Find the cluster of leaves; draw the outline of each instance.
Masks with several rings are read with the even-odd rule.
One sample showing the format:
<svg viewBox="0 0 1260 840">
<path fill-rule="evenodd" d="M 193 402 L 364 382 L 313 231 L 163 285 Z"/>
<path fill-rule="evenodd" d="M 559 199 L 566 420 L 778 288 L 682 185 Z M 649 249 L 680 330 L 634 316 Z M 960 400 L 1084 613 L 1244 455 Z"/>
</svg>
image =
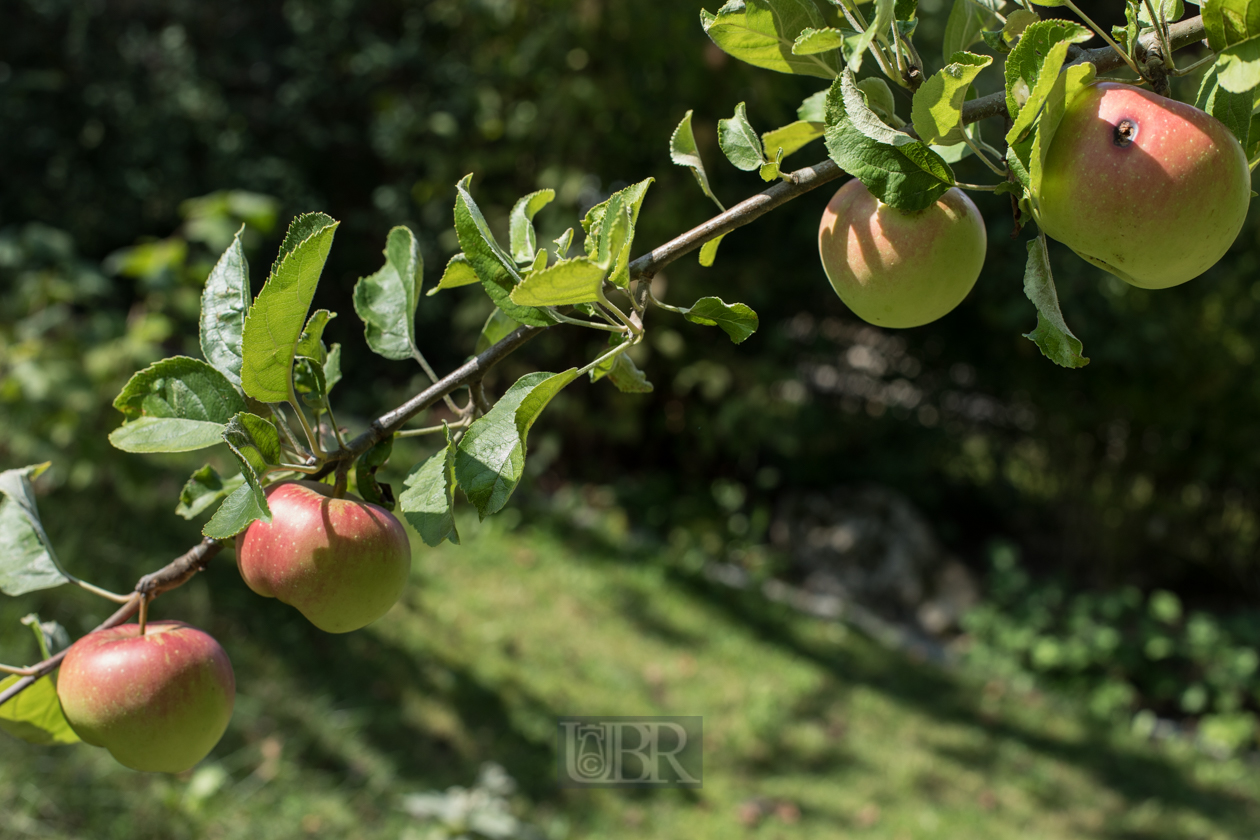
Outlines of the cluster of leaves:
<svg viewBox="0 0 1260 840">
<path fill-rule="evenodd" d="M 758 137 L 749 127 L 743 106 L 718 128 L 723 150 L 737 167 L 760 170 L 767 181 L 780 173 L 781 160 L 819 136 L 823 138 L 832 161 L 859 179 L 880 201 L 908 212 L 925 209 L 958 183 L 950 165 L 974 152 L 1006 180 L 991 189 L 1012 195 L 1026 218 L 1036 219 L 1043 167 L 1048 149 L 1070 100 L 1095 80 L 1093 64 L 1069 62 L 1069 51 L 1095 34 L 1078 23 L 1040 18 L 1030 2 L 1003 16 L 1004 0 L 955 0 L 945 29 L 943 67 L 928 77 L 911 38 L 917 26 L 917 2 L 876 0 L 869 24 L 854 3 L 832 0 L 839 13 L 811 0 L 733 0 L 714 13 L 701 11 L 702 26 L 719 48 L 753 65 L 781 72 L 832 79 L 831 88 L 803 101 L 798 121 Z M 1220 55 L 1198 91 L 1197 104 L 1226 123 L 1254 159 L 1260 146 L 1248 146 L 1254 91 L 1260 81 L 1260 55 L 1254 49 L 1260 5 L 1244 0 L 1207 0 L 1202 11 L 1211 47 Z M 1066 325 L 1052 276 L 1046 239 L 1043 233 L 1028 242 L 1023 290 L 1036 309 L 1037 327 L 1027 335 L 1053 362 L 1072 369 L 1089 363 L 1081 342 Z M 963 107 L 977 77 L 995 58 L 967 51 L 981 41 L 1001 58 L 1009 126 L 1003 154 L 987 144 L 976 127 L 967 127 Z M 1149 0 L 1126 0 L 1127 24 L 1115 32 L 1123 59 L 1137 72 L 1140 38 L 1149 34 L 1167 41 L 1168 24 L 1185 13 L 1180 0 L 1160 2 L 1157 12 Z M 912 93 L 911 122 L 898 117 L 890 86 L 880 77 L 856 78 L 868 51 L 888 79 Z M 1069 0 L 1047 0 L 1037 5 L 1076 9 Z"/>
<path fill-rule="evenodd" d="M 1102 718 L 1142 711 L 1195 719 L 1204 743 L 1227 752 L 1255 746 L 1260 735 L 1260 624 L 1252 614 L 1226 620 L 1200 610 L 1186 611 L 1177 595 L 1161 589 L 1144 596 L 1132 586 L 1113 592 L 1068 594 L 1059 584 L 1036 585 L 1020 565 L 1017 551 L 1003 543 L 992 550 L 988 600 L 966 614 L 962 623 L 969 639 L 968 656 L 990 672 L 1026 673 L 1044 684 L 1087 696 L 1092 710 Z"/>
<path fill-rule="evenodd" d="M 199 312 L 201 359 L 181 355 L 160 360 L 132 376 L 113 402 L 126 421 L 108 436 L 115 448 L 134 453 L 190 452 L 225 443 L 241 467 L 240 474 L 224 477 L 208 464 L 195 472 L 184 487 L 177 513 L 191 519 L 222 502 L 202 530 L 207 537 L 226 540 L 257 519 L 271 520 L 263 487 L 275 480 L 316 473 L 328 462 L 358 460 L 357 487 L 367 500 L 395 507 L 392 490 L 375 482 L 374 473 L 388 459 L 393 432 L 366 453 L 347 450 L 328 397 L 341 378 L 340 344 L 325 345 L 322 334 L 336 313 L 309 310 L 339 223 L 319 212 L 294 219 L 261 291 L 253 301 L 241 227 L 206 279 Z M 555 195 L 543 190 L 520 199 L 511 215 L 510 250 L 499 245 L 468 189 L 471 176 L 460 182 L 455 210 L 456 229 L 463 251 L 451 260 L 433 292 L 478 282 L 497 306 L 484 327 L 479 344 L 486 347 L 522 326 L 546 327 L 564 321 L 610 331 L 613 347 L 582 370 L 522 376 L 493 407 L 476 417 L 479 408 L 471 398 L 453 429 L 445 425 L 446 446 L 411 471 L 397 504 L 429 545 L 457 538 L 452 511 L 455 487 L 461 488 L 483 518 L 502 509 L 522 477 L 528 431 L 556 393 L 581 373 L 608 380 L 625 392 L 651 391 L 651 385 L 624 352 L 642 339 L 643 327 L 606 298 L 605 285 L 628 294 L 634 229 L 650 180 L 624 189 L 590 210 L 583 220 L 585 256 L 569 257 L 572 228 L 556 241 L 556 261 L 537 242 L 532 219 Z M 353 299 L 370 349 L 389 360 L 412 358 L 428 367 L 416 344 L 415 319 L 425 270 L 414 233 L 400 226 L 389 233 L 383 268 L 358 282 Z M 11 596 L 65 583 L 35 509 L 29 478 L 42 466 L 12 472 L 14 491 L 5 508 L 23 512 L 2 518 L 4 536 L 29 549 L 5 566 L 13 580 L 0 587 Z M 709 298 L 682 312 L 692 321 L 720 326 L 739 342 L 756 329 L 756 316 L 747 307 Z M 304 442 L 291 430 L 287 410 L 306 434 Z M 568 307 L 594 322 L 562 314 L 557 307 Z"/>
</svg>

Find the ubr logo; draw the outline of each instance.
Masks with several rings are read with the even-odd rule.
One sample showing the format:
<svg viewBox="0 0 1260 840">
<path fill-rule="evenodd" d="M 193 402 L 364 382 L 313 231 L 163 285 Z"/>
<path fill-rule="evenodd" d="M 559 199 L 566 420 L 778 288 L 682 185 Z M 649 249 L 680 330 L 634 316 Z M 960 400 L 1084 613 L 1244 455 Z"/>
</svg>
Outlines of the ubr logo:
<svg viewBox="0 0 1260 840">
<path fill-rule="evenodd" d="M 558 719 L 558 773 L 560 787 L 650 786 L 655 787 L 702 787 L 702 719 L 696 716 L 644 717 L 611 717 L 567 716 Z"/>
</svg>

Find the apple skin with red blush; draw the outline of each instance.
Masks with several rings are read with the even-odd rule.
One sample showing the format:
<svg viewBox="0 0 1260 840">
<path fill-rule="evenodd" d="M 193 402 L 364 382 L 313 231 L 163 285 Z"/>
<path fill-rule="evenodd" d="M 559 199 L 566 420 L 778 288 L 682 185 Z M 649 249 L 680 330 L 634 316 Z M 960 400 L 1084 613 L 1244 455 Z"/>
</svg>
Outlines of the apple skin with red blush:
<svg viewBox="0 0 1260 840">
<path fill-rule="evenodd" d="M 1038 219 L 1046 234 L 1068 246 L 1084 259 L 1138 288 L 1157 289 L 1178 285 L 1202 274 L 1222 258 L 1243 227 L 1250 203 L 1251 177 L 1247 157 L 1237 139 L 1224 124 L 1197 108 L 1130 85 L 1108 82 L 1089 86 L 1071 99 L 1048 147 L 1036 200 Z"/>
<path fill-rule="evenodd" d="M 178 621 L 148 622 L 144 636 L 136 623 L 92 632 L 71 645 L 62 663 L 56 688 L 65 718 L 84 743 L 107 748 L 116 760 L 138 771 L 178 773 L 191 769 L 209 753 L 224 734 L 234 708 L 235 676 L 227 654 L 214 638 L 199 629 Z"/>
<path fill-rule="evenodd" d="M 331 485 L 310 481 L 294 481 L 275 484 L 265 490 L 273 521 L 255 521 L 236 538 L 237 564 L 248 588 L 265 597 L 273 597 L 298 609 L 313 625 L 329 633 L 345 633 L 361 628 L 387 613 L 404 591 L 411 569 L 411 549 L 407 533 L 397 518 L 386 509 L 353 496 L 334 498 Z"/>
</svg>

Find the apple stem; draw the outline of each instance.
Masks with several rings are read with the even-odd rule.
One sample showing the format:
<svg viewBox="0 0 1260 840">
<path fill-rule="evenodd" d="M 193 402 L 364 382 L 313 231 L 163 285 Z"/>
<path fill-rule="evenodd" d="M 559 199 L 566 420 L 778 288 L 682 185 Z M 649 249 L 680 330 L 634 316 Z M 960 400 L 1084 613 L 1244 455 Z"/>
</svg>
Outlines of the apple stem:
<svg viewBox="0 0 1260 840">
<path fill-rule="evenodd" d="M 148 593 L 141 595 L 138 614 L 139 632 L 139 636 L 145 636 L 147 627 L 147 614 L 149 601 L 150 599 Z"/>
<path fill-rule="evenodd" d="M 5 673 L 18 676 L 36 676 L 39 672 L 38 667 L 24 667 L 12 666 L 0 663 L 0 673 Z"/>
</svg>

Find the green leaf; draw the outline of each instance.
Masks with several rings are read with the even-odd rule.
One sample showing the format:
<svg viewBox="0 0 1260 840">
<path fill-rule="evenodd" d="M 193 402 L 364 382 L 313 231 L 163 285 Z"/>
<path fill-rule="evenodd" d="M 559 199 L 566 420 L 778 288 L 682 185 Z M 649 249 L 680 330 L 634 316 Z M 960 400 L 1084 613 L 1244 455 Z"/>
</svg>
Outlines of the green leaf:
<svg viewBox="0 0 1260 840">
<path fill-rule="evenodd" d="M 113 402 L 113 406 L 121 412 L 127 420 L 149 417 L 177 418 L 224 423 L 234 414 L 245 407 L 244 400 L 223 374 L 205 362 L 188 357 L 176 356 L 159 361 L 133 375 Z"/>
<path fill-rule="evenodd" d="M 1031 191 L 1031 178 L 1028 161 L 1034 138 L 1039 140 L 1041 136 L 1038 132 L 1033 138 L 1029 138 L 1019 145 L 1009 145 L 1006 152 L 1006 161 L 1011 172 L 1016 178 L 1022 188 L 1027 191 Z"/>
<path fill-rule="evenodd" d="M 528 374 L 517 381 L 486 414 L 472 423 L 458 445 L 454 467 L 456 480 L 483 519 L 502 509 L 519 483 L 524 465 L 528 432 L 541 412 L 555 395 L 577 375 L 577 368 L 557 374 L 539 372 Z"/>
<path fill-rule="evenodd" d="M 798 107 L 797 112 L 798 119 L 806 122 L 821 123 L 825 122 L 826 101 L 830 88 L 824 88 L 807 97 Z"/>
<path fill-rule="evenodd" d="M 70 580 L 60 568 L 40 519 L 31 482 L 48 468 L 48 462 L 0 472 L 0 547 L 0 592 L 13 596 L 58 586 Z"/>
<path fill-rule="evenodd" d="M 268 467 L 279 466 L 281 457 L 280 442 L 277 430 L 267 419 L 242 411 L 230 420 L 223 433 L 223 438 L 240 464 L 245 483 L 226 497 L 223 503 L 203 529 L 203 535 L 218 539 L 226 539 L 234 536 L 255 520 L 271 521 L 271 513 L 263 491 L 262 482 Z"/>
<path fill-rule="evenodd" d="M 742 303 L 727 304 L 717 297 L 706 297 L 697 301 L 684 315 L 688 321 L 705 326 L 717 326 L 727 333 L 735 344 L 740 344 L 754 333 L 759 328 L 759 318 L 750 307 Z"/>
<path fill-rule="evenodd" d="M 1040 194 L 1040 187 L 1046 157 L 1054 136 L 1070 102 L 1093 83 L 1096 71 L 1093 64 L 1084 63 L 1070 66 L 1057 76 L 1046 97 L 1038 128 L 1032 139 L 1029 155 L 1030 162 L 1025 185 L 1035 201 Z M 1026 142 L 1009 148 L 1018 152 L 1028 146 Z M 1023 180 L 1023 173 L 1016 171 L 1017 176 Z"/>
<path fill-rule="evenodd" d="M 301 215 L 292 223 L 272 272 L 249 311 L 243 329 L 241 383 L 246 395 L 266 404 L 288 400 L 290 379 L 295 348 L 301 333 L 338 224 L 323 213 Z"/>
<path fill-rule="evenodd" d="M 516 261 L 521 264 L 532 262 L 537 248 L 535 231 L 532 220 L 537 213 L 555 198 L 555 190 L 545 189 L 531 193 L 517 201 L 510 215 L 510 242 L 512 254 Z"/>
<path fill-rule="evenodd" d="M 918 0 L 896 0 L 895 7 L 895 16 L 897 21 L 910 21 L 916 19 L 918 4 Z"/>
<path fill-rule="evenodd" d="M 741 102 L 736 106 L 734 117 L 719 120 L 718 125 L 719 146 L 729 161 L 737 168 L 743 171 L 751 171 L 763 165 L 766 161 L 761 145 L 760 139 L 749 123 L 746 113 L 745 103 Z"/>
<path fill-rule="evenodd" d="M 384 252 L 385 263 L 376 273 L 358 280 L 354 289 L 353 298 L 355 309 L 365 326 L 365 338 L 370 349 L 382 357 L 393 360 L 411 359 L 416 353 L 415 316 L 423 281 L 423 260 L 414 233 L 404 225 L 390 230 Z"/>
<path fill-rule="evenodd" d="M 875 10 L 875 15 L 868 27 L 853 43 L 847 64 L 848 70 L 854 73 L 859 71 L 865 55 L 875 38 L 881 35 L 888 37 L 890 24 L 895 20 L 895 12 L 894 0 L 874 0 Z"/>
<path fill-rule="evenodd" d="M 224 424 L 235 413 L 245 408 L 244 399 L 224 374 L 204 361 L 178 356 L 162 360 L 134 374 L 113 402 L 114 407 L 121 411 L 128 422 L 108 435 L 110 442 L 119 449 L 130 452 L 177 452 L 194 450 L 217 444 Z"/>
<path fill-rule="evenodd" d="M 614 284 L 623 288 L 629 286 L 629 265 L 631 261 L 631 248 L 640 210 L 647 191 L 655 179 L 649 178 L 616 192 L 607 200 L 593 207 L 584 218 L 582 223 L 587 235 L 585 246 L 589 256 L 594 256 L 601 265 L 611 269 L 607 279 Z M 611 211 L 613 224 L 608 224 L 606 217 Z"/>
<path fill-rule="evenodd" d="M 211 465 L 204 465 L 190 476 L 180 493 L 179 503 L 175 511 L 181 518 L 192 519 L 209 509 L 212 505 L 230 494 L 246 482 L 241 473 L 224 480 Z"/>
<path fill-rule="evenodd" d="M 1260 84 L 1260 36 L 1231 46 L 1219 55 L 1216 65 L 1219 69 L 1219 82 L 1222 88 L 1232 93 L 1249 93 Z"/>
<path fill-rule="evenodd" d="M 295 348 L 295 356 L 310 358 L 322 364 L 326 359 L 327 354 L 322 341 L 322 335 L 329 321 L 337 315 L 325 309 L 320 309 L 311 314 Z"/>
<path fill-rule="evenodd" d="M 981 33 L 981 38 L 984 44 L 994 52 L 1000 55 L 1004 55 L 1009 54 L 1010 48 L 1004 40 L 1002 30 L 983 30 Z"/>
<path fill-rule="evenodd" d="M 248 267 L 241 239 L 243 224 L 208 276 L 201 299 L 200 328 L 200 346 L 206 361 L 222 373 L 235 385 L 239 385 L 242 360 L 242 329 L 251 300 Z"/>
<path fill-rule="evenodd" d="M 435 547 L 448 539 L 457 546 L 460 541 L 454 518 L 455 463 L 457 448 L 447 427 L 446 432 L 446 446 L 423 462 L 415 466 L 404 481 L 404 490 L 399 499 L 399 508 L 407 522 L 415 529 L 426 545 Z"/>
<path fill-rule="evenodd" d="M 714 14 L 701 9 L 701 21 L 703 29 L 716 45 L 732 56 L 755 66 L 780 72 L 814 76 L 831 79 L 839 72 L 840 65 L 833 53 L 817 55 L 795 55 L 792 51 L 793 44 L 805 29 L 826 29 L 826 22 L 813 0 L 730 0 Z"/>
<path fill-rule="evenodd" d="M 1255 0 L 1206 0 L 1201 7 L 1203 23 L 1208 36 L 1209 47 L 1218 54 L 1260 36 L 1260 3 Z"/>
<path fill-rule="evenodd" d="M 809 143 L 823 136 L 823 122 L 808 122 L 803 120 L 794 122 L 784 127 L 767 132 L 762 137 L 762 142 L 766 150 L 780 150 L 784 157 L 791 155 Z"/>
<path fill-rule="evenodd" d="M 622 196 L 616 195 L 608 201 L 610 202 L 595 233 L 587 236 L 585 243 L 593 260 L 601 269 L 606 271 L 611 269 L 617 256 L 628 244 L 633 232 L 633 225 L 629 208 L 625 207 Z"/>
<path fill-rule="evenodd" d="M 1135 7 L 1133 2 L 1125 2 L 1125 9 L 1126 22 L 1124 27 L 1112 27 L 1113 37 L 1130 57 L 1134 57 L 1135 48 L 1141 27 Z M 1141 0 L 1136 1 L 1142 5 Z"/>
<path fill-rule="evenodd" d="M 605 377 L 620 391 L 624 393 L 651 393 L 655 388 L 625 351 L 591 369 L 590 376 L 593 382 Z M 618 340 L 614 336 L 613 341 Z"/>
<path fill-rule="evenodd" d="M 794 42 L 792 48 L 792 53 L 797 56 L 812 55 L 843 48 L 847 36 L 854 33 L 830 27 L 826 27 L 819 29 L 809 28 L 803 29 Z"/>
<path fill-rule="evenodd" d="M 280 436 L 271 421 L 247 412 L 241 412 L 230 420 L 222 435 L 232 452 L 240 462 L 247 481 L 260 484 L 269 467 L 279 466 L 281 459 Z"/>
<path fill-rule="evenodd" d="M 63 713 L 55 687 L 50 677 L 45 676 L 38 679 L 21 693 L 0 706 L 0 729 L 12 736 L 37 745 L 64 744 L 78 743 L 80 739 L 70 726 Z M 22 677 L 15 674 L 0 681 L 0 692 L 20 681 Z"/>
<path fill-rule="evenodd" d="M 122 451 L 139 454 L 154 453 L 170 453 L 194 451 L 222 443 L 221 437 L 224 425 L 220 423 L 192 420 L 151 417 L 144 417 L 137 420 L 126 423 L 109 434 L 108 439 L 113 446 Z"/>
<path fill-rule="evenodd" d="M 389 436 L 377 443 L 359 458 L 355 465 L 355 477 L 358 494 L 367 502 L 381 506 L 391 511 L 396 507 L 392 492 L 387 484 L 383 485 L 376 480 L 376 473 L 388 460 L 392 452 L 393 437 Z"/>
<path fill-rule="evenodd" d="M 295 392 L 300 395 L 304 403 L 317 411 L 323 410 L 326 405 L 328 388 L 323 368 L 316 359 L 299 355 L 295 358 L 294 371 L 294 382 Z"/>
<path fill-rule="evenodd" d="M 875 196 L 885 203 L 907 212 L 925 209 L 930 206 L 954 184 L 954 176 L 948 165 L 924 143 L 886 125 L 867 106 L 862 92 L 855 86 L 852 74 L 846 70 L 831 87 L 827 100 L 825 139 L 830 157 L 842 168 L 860 179 Z"/>
<path fill-rule="evenodd" d="M 1081 25 L 1060 20 L 1044 20 L 1028 26 L 1018 43 L 1007 58 L 1005 68 L 1005 86 L 1008 111 L 1014 123 L 1006 137 L 1018 139 L 1030 129 L 1051 86 L 1059 74 L 1069 46 L 1091 39 L 1092 32 Z"/>
<path fill-rule="evenodd" d="M 512 291 L 511 298 L 515 303 L 528 306 L 555 306 L 594 302 L 600 299 L 600 291 L 605 274 L 604 269 L 588 257 L 581 257 L 561 261 L 547 268 L 532 273 Z"/>
<path fill-rule="evenodd" d="M 1015 43 L 1027 28 L 1041 19 L 1036 13 L 1022 8 L 1018 8 L 1010 13 L 1000 32 L 1003 41 L 1008 45 Z"/>
<path fill-rule="evenodd" d="M 480 279 L 464 253 L 460 253 L 455 255 L 450 259 L 438 284 L 426 294 L 431 296 L 443 289 L 453 288 L 480 283 Z"/>
<path fill-rule="evenodd" d="M 329 350 L 327 354 L 327 358 L 323 366 L 323 370 L 326 387 L 326 394 L 330 392 L 333 388 L 342 378 L 340 366 L 341 354 L 341 345 L 338 343 L 334 343 Z"/>
<path fill-rule="evenodd" d="M 725 208 L 712 192 L 708 178 L 694 138 L 691 122 L 693 112 L 689 109 L 671 136 L 670 147 L 670 156 L 673 163 L 689 168 L 705 195 L 715 202 L 720 209 L 725 210 Z"/>
<path fill-rule="evenodd" d="M 1152 4 L 1158 13 L 1162 15 L 1164 21 L 1170 23 L 1180 20 L 1184 14 L 1184 8 L 1182 0 L 1153 0 Z M 1139 2 L 1138 7 L 1138 18 L 1141 23 L 1151 26 L 1158 24 L 1159 20 L 1152 20 L 1147 10 L 1145 2 Z"/>
<path fill-rule="evenodd" d="M 513 303 L 508 295 L 521 279 L 514 261 L 497 243 L 483 215 L 468 191 L 471 174 L 457 184 L 457 198 L 455 208 L 455 225 L 461 248 L 494 303 L 516 321 L 533 326 L 548 326 L 556 322 L 551 315 L 542 310 Z"/>
<path fill-rule="evenodd" d="M 885 80 L 879 77 L 870 77 L 856 81 L 856 87 L 864 94 L 867 105 L 882 121 L 897 127 L 902 127 L 905 123 L 897 116 L 895 108 L 896 104 L 891 89 Z"/>
<path fill-rule="evenodd" d="M 202 529 L 203 536 L 228 541 L 256 520 L 271 521 L 271 515 L 265 499 L 248 483 L 244 483 L 228 495 L 215 513 Z"/>
<path fill-rule="evenodd" d="M 964 141 L 956 144 L 948 146 L 936 145 L 931 145 L 930 148 L 942 158 L 945 163 L 952 165 L 968 157 L 972 152 L 971 148 Z"/>
<path fill-rule="evenodd" d="M 473 354 L 478 355 L 505 338 L 521 326 L 500 310 L 496 308 L 488 317 L 478 337 Z"/>
<path fill-rule="evenodd" d="M 1071 368 L 1079 368 L 1087 365 L 1090 360 L 1082 355 L 1083 346 L 1066 325 L 1060 307 L 1050 267 L 1044 237 L 1039 236 L 1028 242 L 1028 257 L 1024 281 L 1024 292 L 1037 309 L 1037 328 L 1024 336 L 1036 343 L 1043 355 L 1060 366 Z"/>
<path fill-rule="evenodd" d="M 990 10 L 996 10 L 1002 5 L 1001 0 L 954 0 L 945 28 L 942 44 L 942 54 L 947 64 L 955 53 L 966 51 L 980 39 L 982 30 L 995 29 L 1000 20 Z"/>
<path fill-rule="evenodd" d="M 566 258 L 571 246 L 574 235 L 574 228 L 568 228 L 564 233 L 554 241 L 556 248 L 556 255 L 558 259 L 562 259 Z"/>
<path fill-rule="evenodd" d="M 699 254 L 699 262 L 702 267 L 710 267 L 714 264 L 719 246 L 727 234 L 723 234 L 719 236 L 709 240 L 702 245 Z"/>
<path fill-rule="evenodd" d="M 764 164 L 759 167 L 759 174 L 763 181 L 772 181 L 780 177 L 781 171 L 781 166 L 784 155 L 782 148 L 778 148 L 774 156 L 774 159 Z"/>
<path fill-rule="evenodd" d="M 70 646 L 71 642 L 69 635 L 65 628 L 55 620 L 45 622 L 40 620 L 38 613 L 31 613 L 19 619 L 22 624 L 30 628 L 39 648 L 41 660 L 49 658 L 56 653 L 66 649 Z"/>
<path fill-rule="evenodd" d="M 913 96 L 912 119 L 915 130 L 923 142 L 931 144 L 953 145 L 963 141 L 962 107 L 969 89 L 980 72 L 992 63 L 992 57 L 962 52 L 954 55 L 951 62 L 928 79 Z"/>
<path fill-rule="evenodd" d="M 1245 149 L 1249 144 L 1253 105 L 1252 92 L 1236 93 L 1223 89 L 1219 83 L 1220 64 L 1213 64 L 1204 75 L 1195 100 L 1195 106 L 1208 113 L 1226 125 Z"/>
</svg>

